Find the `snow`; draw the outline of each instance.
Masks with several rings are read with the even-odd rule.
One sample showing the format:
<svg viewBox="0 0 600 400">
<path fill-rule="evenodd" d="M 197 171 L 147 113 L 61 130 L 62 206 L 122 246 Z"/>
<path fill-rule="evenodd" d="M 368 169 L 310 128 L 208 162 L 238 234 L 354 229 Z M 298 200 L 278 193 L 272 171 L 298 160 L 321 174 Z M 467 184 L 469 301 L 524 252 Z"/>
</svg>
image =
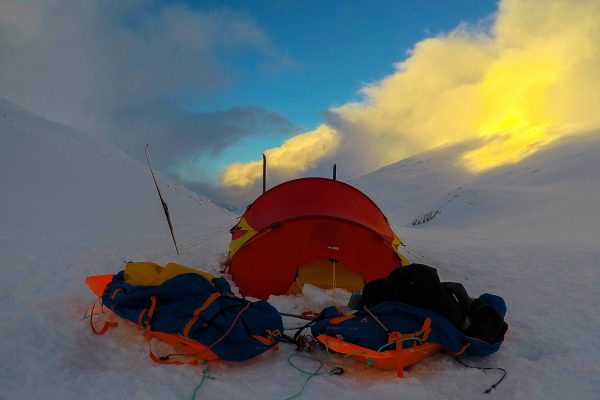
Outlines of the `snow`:
<svg viewBox="0 0 600 400">
<path fill-rule="evenodd" d="M 146 345 L 139 330 L 125 323 L 103 336 L 93 336 L 83 315 L 95 300 L 83 283 L 85 276 L 119 271 L 127 260 L 175 261 L 216 273 L 226 252 L 229 233 L 236 216 L 158 173 L 160 187 L 171 212 L 182 255 L 176 255 L 147 166 L 138 163 L 110 145 L 94 141 L 84 133 L 40 118 L 0 99 L 0 211 L 0 272 L 0 398 L 13 399 L 122 399 L 190 398 L 203 373 L 201 367 L 156 365 L 148 359 Z M 600 292 L 600 133 L 594 132 L 584 136 L 572 137 L 517 164 L 507 166 L 473 177 L 453 164 L 463 145 L 437 149 L 402 161 L 351 181 L 378 203 L 407 245 L 406 251 L 414 261 L 437 266 L 443 279 L 461 282 L 473 297 L 487 291 L 505 297 L 509 328 L 501 351 L 487 358 L 466 360 L 473 365 L 507 368 L 507 378 L 487 397 L 503 399 L 590 399 L 600 392 L 600 350 L 594 341 L 600 337 L 600 314 L 597 309 Z M 302 399 L 384 399 L 476 399 L 501 376 L 498 372 L 467 369 L 441 354 L 412 367 L 401 380 L 393 372 L 379 371 L 317 350 L 311 355 L 322 362 L 325 373 L 335 366 L 344 366 L 344 376 L 318 375 L 308 381 Z M 279 349 L 243 363 L 214 362 L 209 365 L 211 378 L 198 390 L 197 399 L 285 399 L 299 392 L 308 377 L 288 364 L 294 346 L 281 344 Z M 332 293 L 308 286 L 304 296 L 277 296 L 268 300 L 282 312 L 295 313 L 324 308 L 332 303 Z M 319 366 L 317 360 L 293 359 L 300 367 L 312 371 Z M 350 295 L 337 289 L 335 302 L 343 306 Z M 285 327 L 300 327 L 304 321 L 285 317 Z M 412 225 L 426 215 L 433 218 L 423 224 Z"/>
</svg>

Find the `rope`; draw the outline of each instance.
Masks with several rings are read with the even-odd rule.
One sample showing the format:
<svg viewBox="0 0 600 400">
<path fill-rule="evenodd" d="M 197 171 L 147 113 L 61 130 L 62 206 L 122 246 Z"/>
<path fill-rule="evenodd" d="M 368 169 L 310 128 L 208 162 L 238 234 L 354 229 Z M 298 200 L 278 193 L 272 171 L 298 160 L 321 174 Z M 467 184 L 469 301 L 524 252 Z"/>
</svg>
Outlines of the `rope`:
<svg viewBox="0 0 600 400">
<path fill-rule="evenodd" d="M 290 355 L 287 360 L 288 364 L 303 374 L 308 375 L 304 383 L 299 391 L 295 394 L 291 396 L 286 398 L 285 400 L 292 400 L 301 397 L 305 390 L 309 382 L 313 377 L 321 375 L 340 375 L 344 373 L 343 369 L 339 367 L 335 367 L 328 373 L 320 372 L 323 367 L 323 363 L 318 359 L 307 355 L 299 354 L 295 353 Z M 318 362 L 319 364 L 317 369 L 313 371 L 307 371 L 299 367 L 292 362 L 293 357 L 299 357 Z"/>
<path fill-rule="evenodd" d="M 188 250 L 197 246 L 213 238 L 218 234 L 227 231 L 236 223 L 240 216 L 235 217 L 222 224 L 216 226 L 210 229 L 206 232 L 192 238 L 186 242 L 181 245 L 181 248 Z"/>
<path fill-rule="evenodd" d="M 483 370 L 498 370 L 502 372 L 503 372 L 503 374 L 501 378 L 495 383 L 483 392 L 486 394 L 490 393 L 493 389 L 494 389 L 503 381 L 507 374 L 507 372 L 504 368 L 496 367 L 482 367 L 472 366 L 465 363 L 457 357 L 455 357 L 455 360 L 459 363 L 465 367 L 474 369 Z"/>
<path fill-rule="evenodd" d="M 303 393 L 309 381 L 314 377 L 323 374 L 319 372 L 323 366 L 322 362 L 316 358 L 300 354 L 291 354 L 287 360 L 289 365 L 290 365 L 300 372 L 309 376 L 306 379 L 299 392 L 285 399 L 286 400 L 290 400 L 299 398 Z M 293 363 L 291 359 L 295 357 L 299 357 L 311 360 L 317 361 L 319 364 L 318 368 L 312 372 L 303 370 Z"/>
<path fill-rule="evenodd" d="M 234 320 L 225 333 L 218 339 L 207 348 L 202 353 L 213 348 L 216 345 L 222 341 L 232 330 L 238 321 L 244 311 L 246 311 L 249 307 L 251 303 L 249 301 L 240 311 L 236 316 Z"/>
<path fill-rule="evenodd" d="M 332 287 L 332 300 L 333 306 L 336 306 L 335 298 L 336 282 L 336 261 L 334 260 L 332 260 L 333 267 L 332 269 L 333 273 L 332 274 L 333 278 Z"/>
<path fill-rule="evenodd" d="M 406 252 L 410 254 L 411 253 L 411 249 L 415 252 L 421 257 L 425 264 L 431 265 L 437 269 L 439 269 L 443 271 L 448 274 L 451 279 L 457 280 L 456 275 L 446 268 L 434 262 L 431 262 L 424 253 L 419 250 L 413 246 L 411 245 L 404 244 L 403 248 Z"/>
<path fill-rule="evenodd" d="M 90 313 L 89 318 L 89 324 L 92 331 L 95 335 L 101 335 L 105 334 L 108 330 L 108 329 L 113 328 L 118 326 L 118 322 L 106 321 L 104 322 L 102 327 L 99 330 L 95 328 L 93 321 L 93 316 L 98 314 L 94 313 L 95 306 L 96 304 L 95 302 Z M 103 310 L 102 313 L 104 313 Z"/>
<path fill-rule="evenodd" d="M 419 345 L 421 343 L 421 339 L 417 337 L 411 337 L 409 338 L 399 339 L 385 344 L 375 351 L 378 353 L 380 352 L 387 347 L 393 344 L 400 342 L 415 340 L 416 341 L 417 341 Z M 367 357 L 367 362 L 365 368 L 366 369 L 368 369 L 374 360 L 374 357 Z"/>
<path fill-rule="evenodd" d="M 224 339 L 229 334 L 236 324 L 244 311 L 248 309 L 251 303 L 247 302 L 245 306 L 239 311 L 231 325 L 228 328 L 223 335 L 214 342 L 209 346 L 198 352 L 190 353 L 171 353 L 161 357 L 160 358 L 165 360 L 173 356 L 187 356 L 198 357 L 206 352 L 210 350 Z"/>
<path fill-rule="evenodd" d="M 193 237 L 180 245 L 180 255 L 214 238 L 219 234 L 229 230 L 231 226 L 236 224 L 240 216 L 237 216 L 233 218 L 222 224 L 217 225 L 196 236 Z M 164 250 L 152 254 L 146 258 L 150 260 L 156 260 L 160 259 L 164 256 L 171 254 L 171 250 Z"/>
<path fill-rule="evenodd" d="M 93 315 L 97 315 L 97 313 L 92 315 L 93 310 L 96 304 L 100 304 L 101 308 L 101 313 L 104 314 L 105 312 L 104 306 L 102 302 L 102 298 L 98 296 L 98 299 L 93 302 L 91 306 L 90 305 L 86 311 L 85 311 L 83 317 L 82 315 L 82 320 L 85 320 L 93 316 Z"/>
<path fill-rule="evenodd" d="M 200 382 L 195 388 L 192 395 L 191 399 L 194 400 L 196 397 L 197 393 L 207 379 L 216 379 L 216 378 L 209 375 L 209 368 L 208 366 L 202 369 L 202 378 Z"/>
</svg>

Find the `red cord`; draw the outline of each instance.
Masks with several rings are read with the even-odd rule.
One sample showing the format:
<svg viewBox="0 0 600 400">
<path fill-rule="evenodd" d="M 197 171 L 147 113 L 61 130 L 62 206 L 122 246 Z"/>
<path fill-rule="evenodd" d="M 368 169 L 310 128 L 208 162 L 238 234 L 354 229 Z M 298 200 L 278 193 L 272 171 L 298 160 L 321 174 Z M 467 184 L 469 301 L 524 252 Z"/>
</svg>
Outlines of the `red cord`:
<svg viewBox="0 0 600 400">
<path fill-rule="evenodd" d="M 101 329 L 97 330 L 93 324 L 94 309 L 96 303 L 93 304 L 90 316 L 90 325 L 92 332 L 96 335 L 101 335 L 105 334 L 108 330 L 109 328 L 118 326 L 118 322 L 105 321 Z"/>
</svg>

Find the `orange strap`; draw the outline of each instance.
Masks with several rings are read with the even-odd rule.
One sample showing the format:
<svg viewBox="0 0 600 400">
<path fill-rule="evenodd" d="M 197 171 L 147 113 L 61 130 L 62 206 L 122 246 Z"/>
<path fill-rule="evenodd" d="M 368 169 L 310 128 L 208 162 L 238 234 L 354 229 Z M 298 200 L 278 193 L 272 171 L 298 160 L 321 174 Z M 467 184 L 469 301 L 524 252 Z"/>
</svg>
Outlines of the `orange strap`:
<svg viewBox="0 0 600 400">
<path fill-rule="evenodd" d="M 138 316 L 137 321 L 137 325 L 141 328 L 143 328 L 142 321 L 142 319 L 147 309 L 142 309 Z"/>
<path fill-rule="evenodd" d="M 156 296 L 151 296 L 151 305 L 147 312 L 146 317 L 144 321 L 145 329 L 145 337 L 148 344 L 149 354 L 150 359 L 154 362 L 159 364 L 180 365 L 187 364 L 198 365 L 199 361 L 195 357 L 191 360 L 187 361 L 169 360 L 169 356 L 160 357 L 155 354 L 152 350 L 151 345 L 152 336 L 151 325 L 151 321 L 157 304 L 157 300 Z M 141 321 L 141 318 L 145 310 L 142 310 L 139 317 L 138 316 L 138 321 Z"/>
<path fill-rule="evenodd" d="M 267 346 L 271 346 L 274 342 L 274 339 L 271 337 L 267 337 L 259 335 L 252 335 L 250 336 L 263 344 Z"/>
<path fill-rule="evenodd" d="M 267 331 L 266 329 L 267 335 L 268 336 L 255 335 L 251 335 L 251 337 L 268 346 L 273 345 L 275 342 L 275 337 L 280 336 L 281 334 L 279 330 L 277 329 L 273 331 L 268 329 Z"/>
<path fill-rule="evenodd" d="M 232 330 L 240 318 L 243 312 L 247 310 L 251 303 L 247 301 L 247 304 L 239 311 L 234 320 L 224 334 L 209 346 L 197 353 L 190 353 L 189 356 L 198 356 L 211 349 L 225 338 Z M 150 345 L 151 337 L 148 338 L 149 354 L 150 358 L 155 362 L 161 364 L 168 364 L 177 365 L 188 364 L 197 365 L 199 362 L 197 358 L 187 361 L 179 361 L 175 360 L 169 361 L 169 356 L 162 357 L 158 357 L 153 353 Z M 192 318 L 188 324 L 191 327 L 202 311 L 208 307 L 215 299 L 219 297 L 219 293 L 215 293 L 209 297 L 201 307 L 194 312 L 195 320 Z M 189 329 L 186 324 L 186 336 L 189 332 Z"/>
<path fill-rule="evenodd" d="M 395 341 L 399 341 L 400 347 L 402 347 L 402 339 L 419 338 L 422 343 L 428 340 L 428 338 L 431 332 L 431 322 L 432 322 L 430 318 L 426 318 L 420 330 L 413 333 L 404 334 L 399 332 L 393 332 L 389 335 L 388 340 L 388 344 Z"/>
<path fill-rule="evenodd" d="M 422 343 L 428 340 L 429 335 L 431 332 L 431 318 L 426 318 L 420 330 L 413 333 L 405 334 L 397 332 L 392 332 L 389 336 L 388 343 L 396 342 L 395 346 L 396 352 L 396 369 L 398 377 L 403 377 L 404 364 L 403 351 L 403 339 L 415 339 L 419 338 Z"/>
<path fill-rule="evenodd" d="M 452 354 L 455 356 L 459 356 L 462 355 L 465 351 L 470 345 L 470 343 L 465 343 L 458 352 Z"/>
<path fill-rule="evenodd" d="M 105 321 L 101 329 L 99 330 L 96 329 L 93 323 L 93 319 L 94 313 L 95 303 L 93 304 L 90 316 L 90 325 L 92 332 L 96 335 L 101 335 L 105 334 L 108 330 L 109 328 L 118 326 L 118 322 Z"/>
<path fill-rule="evenodd" d="M 403 343 L 401 339 L 403 339 L 407 336 L 413 336 L 409 335 L 404 335 L 400 333 L 396 332 L 392 332 L 389 336 L 389 343 L 396 341 L 395 348 L 396 352 L 395 362 L 396 360 L 396 368 L 397 376 L 401 378 L 403 377 L 404 366 L 403 351 L 402 353 L 403 347 Z"/>
<path fill-rule="evenodd" d="M 188 337 L 190 331 L 192 327 L 197 321 L 199 317 L 200 313 L 201 313 L 212 304 L 215 300 L 221 296 L 217 291 L 210 296 L 206 299 L 202 306 L 195 310 L 192 317 L 188 322 L 184 328 L 183 333 L 183 337 Z"/>
<path fill-rule="evenodd" d="M 424 322 L 424 323 L 420 331 L 417 332 L 418 335 L 422 335 L 421 338 L 422 342 L 424 342 L 428 340 L 429 335 L 431 332 L 431 326 L 432 320 L 428 317 Z"/>
<path fill-rule="evenodd" d="M 346 314 L 339 317 L 335 317 L 330 319 L 329 322 L 335 325 L 339 324 L 347 320 L 354 318 L 354 315 L 350 314 Z"/>
<path fill-rule="evenodd" d="M 147 340 L 150 341 L 151 337 L 151 322 L 155 308 L 156 308 L 157 301 L 156 296 L 152 296 L 151 299 L 151 306 L 146 316 L 146 318 L 144 322 L 145 324 L 145 335 Z"/>
<path fill-rule="evenodd" d="M 150 348 L 149 355 L 150 359 L 154 362 L 158 364 L 177 365 L 182 365 L 186 364 L 197 365 L 199 364 L 199 360 L 196 358 L 191 359 L 193 360 L 183 361 L 173 360 L 169 360 L 169 356 L 163 357 L 159 357 L 154 354 Z M 190 357 L 194 357 L 191 354 Z"/>
<path fill-rule="evenodd" d="M 119 291 L 122 291 L 122 288 L 117 288 L 113 293 L 111 296 L 111 300 L 113 300 L 114 301 L 116 296 Z"/>
</svg>

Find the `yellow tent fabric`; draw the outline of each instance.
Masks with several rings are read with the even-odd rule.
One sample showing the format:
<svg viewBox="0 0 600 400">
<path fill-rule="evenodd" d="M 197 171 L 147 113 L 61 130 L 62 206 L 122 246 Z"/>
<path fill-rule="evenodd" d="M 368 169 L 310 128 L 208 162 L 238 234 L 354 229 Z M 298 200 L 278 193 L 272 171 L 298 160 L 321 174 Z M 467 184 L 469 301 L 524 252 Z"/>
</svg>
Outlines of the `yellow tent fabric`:
<svg viewBox="0 0 600 400">
<path fill-rule="evenodd" d="M 301 266 L 298 270 L 298 274 L 296 279 L 288 291 L 288 294 L 301 294 L 303 286 L 307 283 L 325 289 L 329 289 L 333 288 L 334 276 L 334 269 L 333 264 L 330 260 L 324 259 L 318 259 Z M 346 265 L 338 261 L 335 265 L 335 287 L 347 290 L 351 292 L 362 290 L 365 284 L 362 276 Z"/>
<path fill-rule="evenodd" d="M 249 225 L 245 218 L 242 218 L 234 228 L 237 231 L 243 232 L 243 234 L 236 238 L 231 240 L 229 247 L 229 258 L 233 257 L 238 250 L 258 232 Z"/>
<path fill-rule="evenodd" d="M 182 274 L 193 273 L 200 275 L 210 280 L 212 280 L 215 276 L 203 271 L 199 270 L 175 263 L 169 263 L 163 267 L 155 263 L 149 262 L 130 262 L 125 266 L 124 275 L 124 281 L 132 285 L 157 286 L 174 277 Z"/>
<path fill-rule="evenodd" d="M 399 251 L 399 247 L 400 245 L 405 246 L 404 244 L 399 237 L 393 230 L 394 238 L 392 245 L 395 251 L 400 258 L 403 266 L 409 265 L 411 263 L 409 259 L 403 254 Z"/>
</svg>

